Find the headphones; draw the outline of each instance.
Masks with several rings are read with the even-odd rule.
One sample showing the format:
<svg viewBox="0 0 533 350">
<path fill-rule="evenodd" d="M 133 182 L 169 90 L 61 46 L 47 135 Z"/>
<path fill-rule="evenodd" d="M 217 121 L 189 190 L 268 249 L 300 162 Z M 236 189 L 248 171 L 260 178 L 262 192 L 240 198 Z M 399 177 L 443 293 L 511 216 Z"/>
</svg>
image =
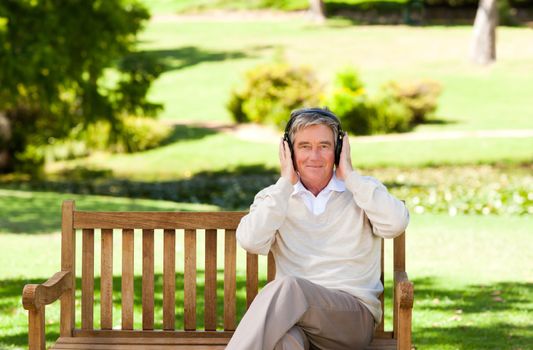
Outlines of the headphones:
<svg viewBox="0 0 533 350">
<path fill-rule="evenodd" d="M 293 145 L 289 137 L 289 133 L 293 123 L 297 117 L 303 114 L 312 113 L 320 114 L 322 116 L 332 119 L 336 123 L 338 132 L 337 137 L 335 141 L 335 165 L 338 166 L 340 158 L 342 147 L 344 132 L 341 127 L 340 122 L 337 116 L 331 112 L 326 108 L 302 108 L 291 112 L 289 120 L 285 128 L 283 139 L 285 141 L 287 141 L 291 154 L 294 163 L 295 162 L 294 155 Z"/>
</svg>

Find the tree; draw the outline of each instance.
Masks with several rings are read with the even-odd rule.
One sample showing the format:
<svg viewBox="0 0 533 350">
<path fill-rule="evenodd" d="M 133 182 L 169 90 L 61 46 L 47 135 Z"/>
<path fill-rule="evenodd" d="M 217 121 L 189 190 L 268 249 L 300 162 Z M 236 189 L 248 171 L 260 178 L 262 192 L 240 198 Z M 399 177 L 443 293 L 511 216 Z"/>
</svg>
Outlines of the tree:
<svg viewBox="0 0 533 350">
<path fill-rule="evenodd" d="M 323 0 L 310 0 L 310 11 L 312 16 L 315 21 L 320 22 L 324 22 L 326 18 L 325 7 Z"/>
<path fill-rule="evenodd" d="M 160 66 L 122 58 L 129 57 L 144 59 L 141 55 L 129 55 L 135 50 L 136 36 L 149 16 L 148 11 L 134 0 L 1 0 L 0 6 L 0 98 L 0 173 L 17 170 L 33 172 L 44 163 L 43 147 L 52 140 L 64 137 L 75 127 L 85 127 L 99 120 L 107 120 L 112 124 L 115 132 L 120 133 L 121 116 L 127 113 L 144 114 L 154 114 L 158 107 L 144 98 L 151 83 L 160 72 Z M 116 68 L 118 78 L 113 85 L 103 78 L 105 69 Z"/>
<path fill-rule="evenodd" d="M 473 39 L 471 49 L 471 60 L 477 64 L 487 64 L 496 60 L 496 28 L 498 24 L 498 11 L 497 0 L 480 0 L 478 7 L 474 24 Z"/>
</svg>

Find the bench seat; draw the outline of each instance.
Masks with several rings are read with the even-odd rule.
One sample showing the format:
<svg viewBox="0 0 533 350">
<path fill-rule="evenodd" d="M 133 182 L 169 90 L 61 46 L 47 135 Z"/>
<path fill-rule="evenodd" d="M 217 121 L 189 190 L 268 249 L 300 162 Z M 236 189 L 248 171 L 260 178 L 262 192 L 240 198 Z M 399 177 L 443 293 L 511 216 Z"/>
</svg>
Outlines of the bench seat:
<svg viewBox="0 0 533 350">
<path fill-rule="evenodd" d="M 56 343 L 50 348 L 53 350 L 94 350 L 167 350 L 174 349 L 178 350 L 182 349 L 201 350 L 223 350 L 229 341 L 229 338 L 191 338 L 151 337 L 60 337 Z M 388 350 L 393 350 L 397 349 L 397 341 L 394 339 L 375 339 L 366 350 L 375 350 L 379 349 Z"/>
</svg>

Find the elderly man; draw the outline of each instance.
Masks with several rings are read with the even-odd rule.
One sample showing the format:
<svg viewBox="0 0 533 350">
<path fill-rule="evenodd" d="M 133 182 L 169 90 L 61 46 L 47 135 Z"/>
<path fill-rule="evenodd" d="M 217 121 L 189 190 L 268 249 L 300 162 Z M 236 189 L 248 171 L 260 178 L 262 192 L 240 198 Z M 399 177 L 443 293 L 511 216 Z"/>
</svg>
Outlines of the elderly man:
<svg viewBox="0 0 533 350">
<path fill-rule="evenodd" d="M 409 220 L 409 214 L 404 204 L 392 196 L 378 180 L 358 174 L 352 167 L 349 142 L 336 116 L 327 109 L 310 108 L 293 111 L 279 147 L 281 176 L 277 183 L 260 191 L 256 196 L 248 214 L 242 220 L 237 229 L 237 240 L 246 251 L 266 255 L 271 250 L 276 260 L 276 278 L 259 293 L 240 323 L 227 348 L 242 350 L 320 349 L 343 350 L 364 349 L 371 341 L 375 324 L 379 323 L 382 317 L 379 296 L 383 289 L 380 279 L 380 237 L 392 238 L 404 232 Z"/>
</svg>

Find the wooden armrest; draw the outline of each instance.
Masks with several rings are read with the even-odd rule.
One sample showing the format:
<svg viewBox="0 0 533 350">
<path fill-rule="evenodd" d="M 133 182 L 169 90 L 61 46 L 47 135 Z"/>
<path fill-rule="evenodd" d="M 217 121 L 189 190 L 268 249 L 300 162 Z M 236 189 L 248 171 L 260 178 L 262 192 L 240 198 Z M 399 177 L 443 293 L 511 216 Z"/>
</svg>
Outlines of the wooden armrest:
<svg viewBox="0 0 533 350">
<path fill-rule="evenodd" d="M 395 291 L 395 298 L 400 308 L 406 308 L 410 309 L 413 308 L 414 296 L 414 288 L 413 283 L 409 281 L 408 277 L 406 272 L 402 271 L 394 271 Z"/>
<path fill-rule="evenodd" d="M 24 309 L 29 310 L 37 310 L 44 305 L 50 304 L 58 299 L 63 293 L 71 288 L 71 275 L 70 271 L 62 271 L 55 274 L 55 275 L 45 282 L 41 284 L 29 284 L 24 286 L 22 300 Z"/>
</svg>

